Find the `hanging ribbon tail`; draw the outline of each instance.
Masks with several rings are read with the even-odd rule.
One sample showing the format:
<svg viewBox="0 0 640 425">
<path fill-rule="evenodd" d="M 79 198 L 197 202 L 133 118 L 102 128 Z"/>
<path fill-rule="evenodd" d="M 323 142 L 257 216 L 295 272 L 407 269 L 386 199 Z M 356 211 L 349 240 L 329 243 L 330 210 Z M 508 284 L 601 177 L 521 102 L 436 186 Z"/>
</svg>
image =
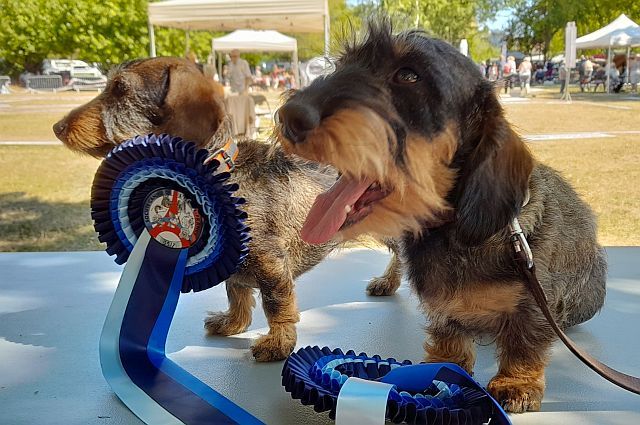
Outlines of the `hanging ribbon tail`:
<svg viewBox="0 0 640 425">
<path fill-rule="evenodd" d="M 494 408 L 491 420 L 501 425 L 511 425 L 510 419 L 499 403 L 464 370 L 459 365 L 451 363 L 422 363 L 393 369 L 388 373 L 377 380 L 384 383 L 396 385 L 398 391 L 417 392 L 421 392 L 435 380 L 441 381 L 475 389 L 483 392 L 492 403 Z"/>
<path fill-rule="evenodd" d="M 106 319 L 100 341 L 100 357 L 103 373 L 110 386 L 127 407 L 147 424 L 261 424 L 263 423 L 219 393 L 209 387 L 168 359 L 165 353 L 166 339 L 179 297 L 189 249 L 171 249 L 154 240 L 145 229 L 141 234 L 128 260 Z"/>
<path fill-rule="evenodd" d="M 101 164 L 94 179 L 91 203 L 95 229 L 118 264 L 126 264 L 107 317 L 100 340 L 100 359 L 104 376 L 116 394 L 140 419 L 149 424 L 263 424 L 259 420 L 181 368 L 166 357 L 165 350 L 167 336 L 181 292 L 200 291 L 219 284 L 237 271 L 248 252 L 249 234 L 244 222 L 246 215 L 238 208 L 242 201 L 232 195 L 237 186 L 228 183 L 229 173 L 217 173 L 219 164 L 216 160 L 203 164 L 209 152 L 197 149 L 195 144 L 167 135 L 136 137 L 114 148 Z"/>
</svg>

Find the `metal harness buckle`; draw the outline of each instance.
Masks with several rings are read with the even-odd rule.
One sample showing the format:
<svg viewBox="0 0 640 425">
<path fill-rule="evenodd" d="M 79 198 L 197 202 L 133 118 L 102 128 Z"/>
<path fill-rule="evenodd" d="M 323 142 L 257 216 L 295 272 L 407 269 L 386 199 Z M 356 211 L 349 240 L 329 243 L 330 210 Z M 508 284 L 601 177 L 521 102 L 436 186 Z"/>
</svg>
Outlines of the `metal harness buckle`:
<svg viewBox="0 0 640 425">
<path fill-rule="evenodd" d="M 222 160 L 227 166 L 230 172 L 235 170 L 235 164 L 233 160 L 229 155 L 225 149 L 219 149 L 215 151 L 205 159 L 204 164 L 207 164 L 221 155 Z"/>
<path fill-rule="evenodd" d="M 534 264 L 533 257 L 531 250 L 521 227 L 517 218 L 514 218 L 509 226 L 510 235 L 510 239 L 513 245 L 516 254 L 520 254 L 523 250 L 526 261 L 526 265 L 528 269 L 532 269 Z"/>
</svg>

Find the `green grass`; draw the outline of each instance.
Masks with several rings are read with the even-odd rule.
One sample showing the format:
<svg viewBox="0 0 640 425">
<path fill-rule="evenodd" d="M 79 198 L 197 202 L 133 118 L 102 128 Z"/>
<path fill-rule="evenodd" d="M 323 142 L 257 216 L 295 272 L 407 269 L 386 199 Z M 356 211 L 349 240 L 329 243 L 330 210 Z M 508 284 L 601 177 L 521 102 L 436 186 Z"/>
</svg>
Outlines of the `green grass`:
<svg viewBox="0 0 640 425">
<path fill-rule="evenodd" d="M 101 249 L 101 245 L 96 239 L 91 222 L 89 200 L 92 179 L 99 162 L 92 159 L 80 157 L 61 146 L 0 146 L 0 168 L 3 172 L 0 178 L 0 251 L 37 251 L 92 250 Z"/>
<path fill-rule="evenodd" d="M 63 146 L 0 146 L 0 251 L 102 250 L 92 228 L 89 203 L 91 182 L 99 161 L 69 152 Z M 614 138 L 533 142 L 528 145 L 538 159 L 561 171 L 572 183 L 598 215 L 600 241 L 606 245 L 640 245 L 640 134 L 621 134 Z M 640 130 L 640 101 L 620 101 L 620 96 L 575 93 L 573 104 L 558 103 L 557 88 L 546 88 L 529 103 L 505 104 L 506 116 L 522 134 L 616 130 Z M 13 106 L 43 107 L 41 112 L 7 113 L 7 107 L 0 108 L 0 140 L 54 140 L 51 127 L 65 112 L 45 112 L 57 105 L 74 104 L 89 101 L 96 93 L 27 94 L 20 93 L 0 97 L 0 107 L 4 102 Z M 268 94 L 273 110 L 279 101 L 275 94 Z M 625 109 L 611 109 L 605 105 L 621 106 Z"/>
<path fill-rule="evenodd" d="M 64 113 L 43 113 L 19 113 L 15 114 L 11 113 L 0 114 L 0 135 L 3 140 L 21 141 L 44 140 L 50 141 L 55 140 L 55 136 L 52 130 L 52 125 L 64 116 Z"/>
</svg>

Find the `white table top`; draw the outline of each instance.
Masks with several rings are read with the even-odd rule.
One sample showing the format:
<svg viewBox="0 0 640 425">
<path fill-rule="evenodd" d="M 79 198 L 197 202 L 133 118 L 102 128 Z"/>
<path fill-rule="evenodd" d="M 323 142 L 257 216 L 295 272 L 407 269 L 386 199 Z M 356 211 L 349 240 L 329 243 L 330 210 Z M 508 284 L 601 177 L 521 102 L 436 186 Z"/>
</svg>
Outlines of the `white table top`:
<svg viewBox="0 0 640 425">
<path fill-rule="evenodd" d="M 122 269 L 103 252 L 61 253 L 0 253 L 0 424 L 135 424 L 140 422 L 113 394 L 101 374 L 98 357 L 98 341 L 103 322 Z M 389 257 L 384 252 L 363 249 L 342 251 L 299 279 L 296 290 L 301 317 L 298 327 L 298 346 L 323 345 L 416 361 L 421 361 L 425 321 L 415 297 L 404 282 L 395 296 L 383 298 L 369 297 L 364 291 L 368 279 L 382 272 Z M 221 285 L 201 293 L 182 295 L 167 343 L 167 353 L 178 364 L 268 424 L 330 424 L 327 413 L 320 414 L 290 398 L 281 385 L 280 376 L 282 362 L 259 364 L 252 360 L 248 347 L 258 335 L 266 332 L 266 321 L 260 307 L 255 311 L 253 323 L 248 332 L 231 337 L 205 338 L 202 321 L 207 311 L 225 310 L 227 306 L 225 288 Z M 541 412 L 512 415 L 513 424 L 640 424 L 640 397 L 615 387 L 584 366 L 557 342 L 547 372 L 547 389 Z M 600 315 L 569 332 L 570 336 L 597 358 L 627 373 L 640 375 L 640 248 L 609 248 L 608 299 Z M 479 347 L 475 378 L 484 386 L 495 372 L 494 346 Z"/>
</svg>

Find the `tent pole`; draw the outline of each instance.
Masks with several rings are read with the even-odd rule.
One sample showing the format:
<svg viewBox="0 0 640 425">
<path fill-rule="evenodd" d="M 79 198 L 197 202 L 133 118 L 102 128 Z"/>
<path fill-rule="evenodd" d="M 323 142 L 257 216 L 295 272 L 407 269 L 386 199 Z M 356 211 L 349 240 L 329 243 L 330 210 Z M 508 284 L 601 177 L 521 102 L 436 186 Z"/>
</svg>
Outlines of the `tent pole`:
<svg viewBox="0 0 640 425">
<path fill-rule="evenodd" d="M 149 56 L 153 58 L 154 57 L 156 57 L 155 35 L 153 25 L 149 20 L 148 22 L 148 27 L 149 41 L 150 45 L 149 46 Z"/>
<path fill-rule="evenodd" d="M 625 76 L 625 83 L 627 83 L 627 85 L 630 81 L 629 64 L 630 66 L 630 53 L 631 47 L 629 46 L 627 46 L 627 51 L 626 64 L 625 71 L 626 69 Z"/>
<path fill-rule="evenodd" d="M 325 4 L 324 9 L 325 7 L 324 20 L 324 53 L 325 57 L 329 57 L 329 52 L 330 30 L 330 21 L 328 4 L 328 0 L 325 0 Z"/>
<path fill-rule="evenodd" d="M 299 88 L 298 89 L 302 88 L 300 77 L 300 72 L 298 64 L 298 60 L 297 41 L 292 56 L 292 65 L 294 74 L 295 82 L 295 88 Z"/>
<path fill-rule="evenodd" d="M 607 64 L 606 71 L 607 69 L 606 82 L 606 90 L 607 94 L 610 93 L 610 84 L 611 64 L 611 41 L 609 44 L 608 51 L 607 60 Z"/>
</svg>

